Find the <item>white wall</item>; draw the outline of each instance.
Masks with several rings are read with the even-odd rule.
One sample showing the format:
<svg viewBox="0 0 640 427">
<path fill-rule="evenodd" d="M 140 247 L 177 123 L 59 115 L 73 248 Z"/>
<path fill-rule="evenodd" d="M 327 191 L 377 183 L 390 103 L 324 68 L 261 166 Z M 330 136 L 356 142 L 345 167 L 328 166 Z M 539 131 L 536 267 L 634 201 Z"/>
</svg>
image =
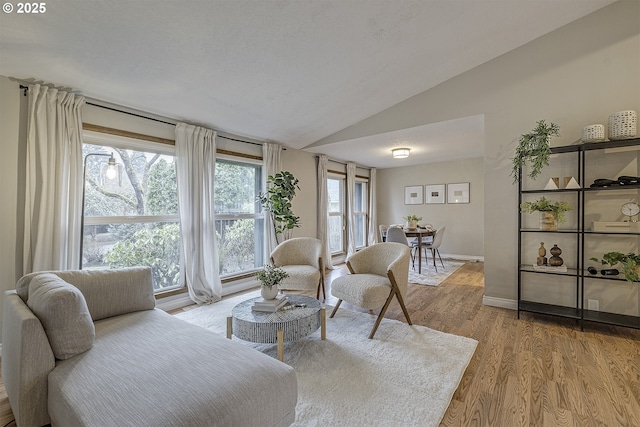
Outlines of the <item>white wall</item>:
<svg viewBox="0 0 640 427">
<path fill-rule="evenodd" d="M 436 228 L 447 226 L 440 252 L 452 256 L 475 259 L 482 258 L 484 254 L 484 187 L 483 158 L 477 158 L 398 168 L 382 169 L 377 170 L 377 198 L 378 222 L 385 225 L 403 223 L 403 216 L 416 215 L 423 218 L 421 223 L 432 223 Z M 404 186 L 457 183 L 470 182 L 470 204 L 438 204 L 404 205 Z"/>
<path fill-rule="evenodd" d="M 606 123 L 609 113 L 628 109 L 640 111 L 640 2 L 633 0 L 621 0 L 448 81 L 325 139 L 323 144 L 480 114 L 485 114 L 484 200 L 485 296 L 498 300 L 515 300 L 517 296 L 517 261 L 515 248 L 517 244 L 517 188 L 510 179 L 511 160 L 519 135 L 530 131 L 538 120 L 545 119 L 559 124 L 562 136 L 554 140 L 553 145 L 565 145 L 580 140 L 582 126 L 595 123 Z"/>
</svg>

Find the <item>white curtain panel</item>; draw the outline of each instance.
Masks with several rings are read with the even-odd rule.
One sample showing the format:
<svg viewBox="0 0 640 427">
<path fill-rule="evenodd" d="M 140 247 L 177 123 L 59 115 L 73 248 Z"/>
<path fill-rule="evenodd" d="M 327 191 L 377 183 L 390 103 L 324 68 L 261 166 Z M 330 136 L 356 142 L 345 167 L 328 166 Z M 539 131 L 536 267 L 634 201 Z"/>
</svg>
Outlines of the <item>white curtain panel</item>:
<svg viewBox="0 0 640 427">
<path fill-rule="evenodd" d="M 368 236 L 368 245 L 373 245 L 378 241 L 379 237 L 377 221 L 376 196 L 376 169 L 372 168 L 370 171 L 369 186 L 369 198 L 368 209 L 369 213 Z"/>
<path fill-rule="evenodd" d="M 331 253 L 328 241 L 329 239 L 328 216 L 328 190 L 327 186 L 328 174 L 328 157 L 325 155 L 320 155 L 318 158 L 318 206 L 317 235 L 322 244 L 322 251 L 325 268 L 329 269 L 333 269 L 331 258 Z"/>
<path fill-rule="evenodd" d="M 85 101 L 85 97 L 35 84 L 29 86 L 26 158 L 26 174 L 23 273 L 26 274 L 35 271 L 77 269 L 80 263 L 81 216 L 82 194 L 82 116 L 81 111 Z"/>
<path fill-rule="evenodd" d="M 354 207 L 355 197 L 354 199 L 355 187 L 356 164 L 352 162 L 347 162 L 346 197 L 347 236 L 347 259 L 356 252 L 355 231 L 355 224 Z"/>
<path fill-rule="evenodd" d="M 199 305 L 219 301 L 222 296 L 222 286 L 219 275 L 219 258 L 215 226 L 214 203 L 214 181 L 216 153 L 216 131 L 182 123 L 176 125 L 176 149 L 177 161 L 176 165 L 181 233 L 181 252 L 183 263 L 182 267 L 185 274 L 190 298 Z"/>
<path fill-rule="evenodd" d="M 263 187 L 266 191 L 266 185 L 267 177 L 271 175 L 272 176 L 281 171 L 281 154 L 282 148 L 280 145 L 271 143 L 263 143 L 263 161 L 264 165 L 263 182 Z M 265 211 L 264 222 L 265 228 L 264 255 L 265 259 L 264 260 L 265 264 L 269 263 L 270 254 L 278 244 L 273 222 L 270 216 Z"/>
</svg>

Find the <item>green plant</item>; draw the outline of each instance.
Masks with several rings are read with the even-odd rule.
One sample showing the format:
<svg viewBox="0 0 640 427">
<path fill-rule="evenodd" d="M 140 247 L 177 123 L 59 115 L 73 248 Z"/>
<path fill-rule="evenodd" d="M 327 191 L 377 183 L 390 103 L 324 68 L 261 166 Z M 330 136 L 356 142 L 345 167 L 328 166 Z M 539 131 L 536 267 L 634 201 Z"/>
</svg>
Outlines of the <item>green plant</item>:
<svg viewBox="0 0 640 427">
<path fill-rule="evenodd" d="M 419 217 L 415 215 L 409 215 L 405 217 L 402 218 L 406 221 L 421 221 L 422 219 L 422 217 Z"/>
<path fill-rule="evenodd" d="M 624 254 L 620 252 L 608 252 L 603 255 L 602 260 L 594 257 L 591 258 L 592 261 L 599 262 L 603 265 L 610 265 L 612 268 L 618 264 L 622 264 L 622 271 L 625 275 L 625 279 L 630 282 L 635 282 L 640 281 L 640 277 L 636 268 L 636 267 L 640 265 L 640 255 L 633 253 Z"/>
<path fill-rule="evenodd" d="M 560 223 L 564 223 L 566 220 L 565 212 L 573 209 L 566 201 L 554 202 L 547 200 L 544 196 L 534 202 L 525 202 L 520 205 L 521 213 L 531 213 L 536 211 L 545 212 L 552 212 L 556 220 Z"/>
<path fill-rule="evenodd" d="M 521 135 L 513 160 L 513 166 L 511 174 L 515 184 L 519 179 L 519 173 L 523 166 L 528 162 L 532 165 L 528 175 L 530 178 L 535 179 L 540 173 L 543 166 L 548 166 L 551 152 L 549 142 L 551 136 L 560 136 L 559 131 L 559 126 L 552 122 L 548 127 L 544 120 L 540 120 L 534 129 L 529 133 Z"/>
<path fill-rule="evenodd" d="M 289 277 L 289 274 L 281 268 L 269 264 L 264 267 L 265 268 L 256 274 L 256 278 L 261 282 L 261 285 L 270 288 L 276 286 L 286 278 Z"/>
<path fill-rule="evenodd" d="M 282 235 L 285 240 L 289 239 L 292 235 L 293 228 L 299 227 L 299 216 L 294 215 L 291 202 L 296 193 L 296 189 L 301 190 L 297 183 L 300 181 L 287 171 L 282 171 L 273 176 L 268 176 L 267 183 L 268 190 L 258 195 L 257 198 L 261 205 L 269 214 L 273 222 L 276 239 L 278 235 Z"/>
</svg>

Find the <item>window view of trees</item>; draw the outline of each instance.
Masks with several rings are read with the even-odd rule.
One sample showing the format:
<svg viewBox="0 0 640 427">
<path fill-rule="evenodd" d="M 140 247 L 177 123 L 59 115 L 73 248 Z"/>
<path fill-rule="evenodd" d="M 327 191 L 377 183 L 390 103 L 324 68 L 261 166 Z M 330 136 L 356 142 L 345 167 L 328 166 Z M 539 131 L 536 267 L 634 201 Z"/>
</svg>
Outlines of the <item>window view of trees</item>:
<svg viewBox="0 0 640 427">
<path fill-rule="evenodd" d="M 112 268 L 143 265 L 152 267 L 155 289 L 180 286 L 180 231 L 178 223 L 178 206 L 175 162 L 173 156 L 87 144 L 83 145 L 83 154 L 86 158 L 85 207 L 85 223 L 83 239 L 83 269 Z M 113 180 L 106 175 L 107 156 L 112 153 L 116 159 L 118 172 Z"/>
<path fill-rule="evenodd" d="M 216 163 L 214 196 L 217 238 L 220 249 L 220 262 L 219 269 L 221 276 L 228 276 L 257 269 L 263 266 L 264 222 L 260 206 L 256 198 L 262 188 L 262 170 L 261 165 L 227 160 L 218 160 Z"/>
<path fill-rule="evenodd" d="M 153 268 L 154 287 L 159 290 L 183 285 L 180 276 L 180 236 L 175 159 L 171 155 L 84 144 L 83 154 L 86 158 L 85 208 L 82 263 L 84 270 L 144 265 Z M 261 190 L 261 165 L 223 160 L 217 160 L 215 176 L 215 193 L 216 229 L 219 248 L 219 270 L 222 277 L 257 269 L 263 265 L 263 236 L 264 222 L 256 196 Z M 116 160 L 118 173 L 114 180 L 107 177 L 107 161 L 112 152 Z"/>
</svg>

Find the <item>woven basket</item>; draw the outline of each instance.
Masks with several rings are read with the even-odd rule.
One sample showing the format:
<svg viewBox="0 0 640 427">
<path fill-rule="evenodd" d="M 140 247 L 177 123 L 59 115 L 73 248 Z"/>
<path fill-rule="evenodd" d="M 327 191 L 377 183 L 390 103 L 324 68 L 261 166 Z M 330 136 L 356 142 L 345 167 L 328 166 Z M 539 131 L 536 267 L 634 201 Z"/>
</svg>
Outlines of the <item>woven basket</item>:
<svg viewBox="0 0 640 427">
<path fill-rule="evenodd" d="M 637 133 L 637 116 L 636 111 L 628 110 L 610 114 L 608 121 L 609 133 L 609 139 L 614 140 L 626 139 L 635 137 Z"/>
<path fill-rule="evenodd" d="M 597 142 L 605 140 L 605 130 L 604 125 L 600 124 L 589 125 L 584 127 L 583 129 L 582 142 Z"/>
</svg>

